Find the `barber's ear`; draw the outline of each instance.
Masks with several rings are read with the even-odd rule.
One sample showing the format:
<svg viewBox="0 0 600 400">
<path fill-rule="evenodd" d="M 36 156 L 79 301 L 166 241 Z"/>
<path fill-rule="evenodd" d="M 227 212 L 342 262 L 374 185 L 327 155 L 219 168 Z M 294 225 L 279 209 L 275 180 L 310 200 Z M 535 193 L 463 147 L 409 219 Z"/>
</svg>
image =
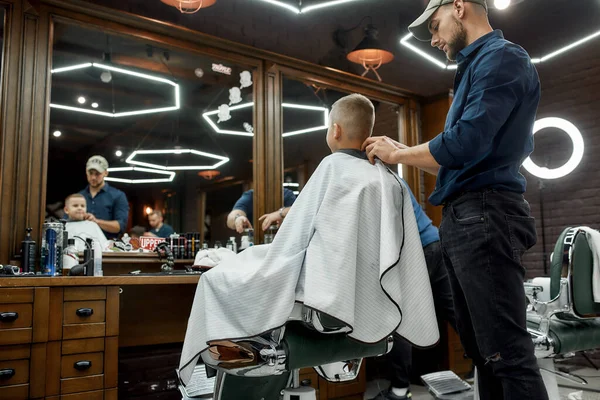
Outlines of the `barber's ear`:
<svg viewBox="0 0 600 400">
<path fill-rule="evenodd" d="M 453 10 L 458 18 L 463 18 L 464 16 L 465 9 L 464 0 L 454 0 L 454 2 L 453 6 L 454 10 Z"/>
</svg>

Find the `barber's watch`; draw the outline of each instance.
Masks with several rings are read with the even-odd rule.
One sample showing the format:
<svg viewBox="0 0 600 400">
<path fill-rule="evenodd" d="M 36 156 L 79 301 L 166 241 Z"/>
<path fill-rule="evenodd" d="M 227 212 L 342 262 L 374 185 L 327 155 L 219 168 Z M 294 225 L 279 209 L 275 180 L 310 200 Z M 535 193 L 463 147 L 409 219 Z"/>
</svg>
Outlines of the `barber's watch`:
<svg viewBox="0 0 600 400">
<path fill-rule="evenodd" d="M 235 218 L 234 219 L 234 223 L 236 222 L 239 217 L 243 217 L 245 215 L 241 214 L 236 214 Z"/>
<path fill-rule="evenodd" d="M 282 219 L 286 218 L 285 217 L 283 214 L 283 209 L 284 211 L 285 207 L 281 207 L 279 210 L 279 214 Z"/>
</svg>

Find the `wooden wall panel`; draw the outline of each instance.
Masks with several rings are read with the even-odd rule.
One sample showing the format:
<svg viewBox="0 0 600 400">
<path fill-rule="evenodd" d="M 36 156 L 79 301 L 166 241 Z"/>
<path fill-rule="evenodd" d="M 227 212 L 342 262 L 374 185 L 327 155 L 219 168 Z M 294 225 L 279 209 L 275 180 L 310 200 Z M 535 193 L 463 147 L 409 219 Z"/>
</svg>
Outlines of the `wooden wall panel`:
<svg viewBox="0 0 600 400">
<path fill-rule="evenodd" d="M 421 113 L 422 143 L 429 141 L 442 132 L 443 132 L 446 118 L 452 99 L 451 95 L 445 95 L 438 98 L 430 100 L 422 104 Z M 424 202 L 426 214 L 432 219 L 434 225 L 438 227 L 440 226 L 442 215 L 442 206 L 432 206 L 427 200 L 429 196 L 435 188 L 436 180 L 436 176 L 427 173 L 423 173 L 424 193 Z"/>
</svg>

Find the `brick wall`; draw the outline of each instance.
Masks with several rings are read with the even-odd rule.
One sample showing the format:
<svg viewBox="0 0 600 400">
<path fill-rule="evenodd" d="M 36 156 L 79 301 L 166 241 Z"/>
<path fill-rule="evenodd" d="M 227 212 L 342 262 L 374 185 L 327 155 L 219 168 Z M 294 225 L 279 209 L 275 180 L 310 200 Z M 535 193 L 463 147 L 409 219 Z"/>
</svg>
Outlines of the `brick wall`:
<svg viewBox="0 0 600 400">
<path fill-rule="evenodd" d="M 587 225 L 600 230 L 600 138 L 600 46 L 596 40 L 589 43 L 544 64 L 538 66 L 542 88 L 542 95 L 537 118 L 552 117 L 560 117 L 569 120 L 579 128 L 584 139 L 585 149 L 583 160 L 576 170 L 569 175 L 560 179 L 544 181 L 544 188 L 542 192 L 544 217 L 544 228 L 548 258 L 558 236 L 563 229 L 568 226 Z M 536 135 L 536 149 L 531 158 L 539 165 L 547 164 L 550 169 L 562 165 L 571 155 L 572 145 L 566 134 L 558 130 L 547 129 Z M 528 179 L 527 199 L 530 203 L 533 214 L 537 221 L 538 243 L 523 257 L 530 277 L 543 275 L 542 223 L 541 216 L 539 180 L 527 172 L 523 172 Z"/>
</svg>

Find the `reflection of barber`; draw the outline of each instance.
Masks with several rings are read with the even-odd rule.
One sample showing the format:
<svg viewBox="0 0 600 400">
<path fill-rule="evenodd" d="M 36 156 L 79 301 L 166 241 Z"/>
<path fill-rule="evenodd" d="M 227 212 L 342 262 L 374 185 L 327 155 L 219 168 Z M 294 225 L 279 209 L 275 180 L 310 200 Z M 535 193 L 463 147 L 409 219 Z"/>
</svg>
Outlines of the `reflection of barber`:
<svg viewBox="0 0 600 400">
<path fill-rule="evenodd" d="M 236 230 L 239 234 L 243 233 L 244 229 L 248 228 L 252 229 L 251 221 L 253 220 L 253 190 L 251 189 L 243 193 L 242 195 L 235 204 L 227 219 L 227 225 L 229 229 Z M 262 221 L 262 229 L 265 230 L 273 224 L 282 222 L 296 198 L 295 194 L 290 190 L 285 188 L 283 189 L 284 197 L 284 207 L 276 211 L 264 215 L 259 218 L 259 221 Z"/>
<path fill-rule="evenodd" d="M 108 174 L 108 162 L 103 156 L 95 155 L 88 160 L 86 166 L 86 173 L 89 186 L 78 193 L 83 195 L 86 200 L 87 210 L 86 219 L 97 223 L 104 232 L 108 239 L 115 238 L 120 233 L 125 231 L 128 220 L 129 211 L 129 207 L 126 196 L 123 192 L 107 184 L 104 179 Z"/>
</svg>

